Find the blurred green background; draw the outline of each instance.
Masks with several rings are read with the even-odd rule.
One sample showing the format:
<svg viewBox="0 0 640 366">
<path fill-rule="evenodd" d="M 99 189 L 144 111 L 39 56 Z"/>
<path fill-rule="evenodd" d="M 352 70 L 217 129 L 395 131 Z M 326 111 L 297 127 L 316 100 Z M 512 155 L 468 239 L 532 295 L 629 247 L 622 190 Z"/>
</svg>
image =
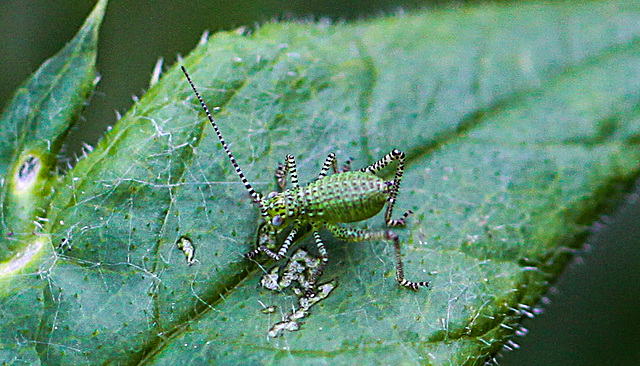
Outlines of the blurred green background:
<svg viewBox="0 0 640 366">
<path fill-rule="evenodd" d="M 336 21 L 363 19 L 397 11 L 410 11 L 417 8 L 467 6 L 468 1 L 387 0 L 261 0 L 212 1 L 198 0 L 157 1 L 111 0 L 100 34 L 97 68 L 102 78 L 80 123 L 70 136 L 66 155 L 80 154 L 80 141 L 95 145 L 109 125 L 116 123 L 115 111 L 126 112 L 133 103 L 132 96 L 143 94 L 157 59 L 163 56 L 168 67 L 174 63 L 178 54 L 186 55 L 194 47 L 203 31 L 229 30 L 241 26 L 250 26 L 274 19 L 315 19 L 326 18 Z M 513 339 L 522 348 L 497 360 L 503 365 L 640 365 L 640 231 L 637 224 L 640 213 L 640 190 L 636 189 L 635 193 L 629 194 L 613 214 L 594 227 L 594 234 L 586 246 L 589 250 L 579 255 L 547 296 L 551 303 L 541 304 L 544 314 L 523 324 L 529 331 L 526 337 Z M 18 85 L 73 37 L 94 5 L 94 0 L 0 0 L 0 103 L 4 106 Z"/>
</svg>

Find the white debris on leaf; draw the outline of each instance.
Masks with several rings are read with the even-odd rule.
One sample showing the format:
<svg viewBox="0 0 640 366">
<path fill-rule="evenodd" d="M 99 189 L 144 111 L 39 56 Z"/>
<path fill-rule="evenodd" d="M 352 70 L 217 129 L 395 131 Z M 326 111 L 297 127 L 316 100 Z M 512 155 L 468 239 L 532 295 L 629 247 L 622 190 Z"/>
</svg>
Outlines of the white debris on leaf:
<svg viewBox="0 0 640 366">
<path fill-rule="evenodd" d="M 268 332 L 268 336 L 272 338 L 278 337 L 285 331 L 296 331 L 300 329 L 300 325 L 299 321 L 309 315 L 309 311 L 311 307 L 320 301 L 326 298 L 337 285 L 336 281 L 334 280 L 316 286 L 316 289 L 311 289 L 308 279 L 315 268 L 320 265 L 321 260 L 310 255 L 305 250 L 299 249 L 294 254 L 284 268 L 282 276 L 279 275 L 280 267 L 274 267 L 267 273 L 263 275 L 260 281 L 261 286 L 269 290 L 280 292 L 289 288 L 299 297 L 298 302 L 300 307 L 292 309 L 290 313 L 283 315 L 282 321 L 275 323 Z M 307 296 L 309 292 L 313 293 L 313 296 Z M 263 312 L 267 314 L 272 312 Z M 272 308 L 272 306 L 264 308 Z"/>
</svg>

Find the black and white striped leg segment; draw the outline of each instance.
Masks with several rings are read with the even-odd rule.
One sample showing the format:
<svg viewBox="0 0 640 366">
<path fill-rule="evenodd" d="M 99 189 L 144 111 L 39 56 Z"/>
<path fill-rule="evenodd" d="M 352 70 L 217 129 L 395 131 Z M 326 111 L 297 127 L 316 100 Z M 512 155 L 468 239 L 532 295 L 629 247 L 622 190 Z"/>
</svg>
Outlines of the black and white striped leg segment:
<svg viewBox="0 0 640 366">
<path fill-rule="evenodd" d="M 318 176 L 318 179 L 322 179 L 322 178 L 326 177 L 327 174 L 330 168 L 332 168 L 333 172 L 337 174 L 337 167 L 336 156 L 334 153 L 330 153 L 326 159 L 320 172 Z"/>
<path fill-rule="evenodd" d="M 405 156 L 404 152 L 397 149 L 394 149 L 378 161 L 371 165 L 360 170 L 364 172 L 374 173 L 379 171 L 394 161 L 398 162 L 395 174 L 394 180 L 390 182 L 391 186 L 389 191 L 388 204 L 385 213 L 385 222 L 390 227 L 404 226 L 406 222 L 406 218 L 413 212 L 410 210 L 406 211 L 401 218 L 397 220 L 391 217 L 400 185 L 401 180 L 404 172 Z"/>
<path fill-rule="evenodd" d="M 287 172 L 290 176 L 291 182 L 293 187 L 299 187 L 299 182 L 297 172 L 297 168 L 294 156 L 292 155 L 286 155 L 284 164 L 279 163 L 275 173 L 276 182 L 278 187 L 282 190 L 286 189 L 287 181 Z"/>
<path fill-rule="evenodd" d="M 315 296 L 314 290 L 317 280 L 322 274 L 328 263 L 329 258 L 328 253 L 320 236 L 318 231 L 319 227 L 314 226 L 312 229 L 315 240 L 316 245 L 318 250 L 321 257 L 321 261 L 318 267 L 313 271 L 309 280 L 309 286 L 305 294 L 307 297 L 311 297 Z"/>
<path fill-rule="evenodd" d="M 340 240 L 355 242 L 369 240 L 391 240 L 394 245 L 396 260 L 396 280 L 401 286 L 416 290 L 420 287 L 428 287 L 428 282 L 422 281 L 416 281 L 416 282 L 408 280 L 404 277 L 402 256 L 401 253 L 401 247 L 398 236 L 396 233 L 390 230 L 373 232 L 347 227 L 339 226 L 335 224 L 327 224 L 326 227 L 330 231 Z"/>
<path fill-rule="evenodd" d="M 299 187 L 299 183 L 297 171 L 297 168 L 294 156 L 290 154 L 286 156 L 285 161 L 286 165 L 285 169 L 289 174 L 292 186 L 295 188 L 295 187 Z"/>
<path fill-rule="evenodd" d="M 396 279 L 398 283 L 402 286 L 409 288 L 413 290 L 418 290 L 419 287 L 428 287 L 429 283 L 426 281 L 418 281 L 416 282 L 408 280 L 404 277 L 402 257 L 401 249 L 398 235 L 394 232 L 390 230 L 386 230 L 384 234 L 387 239 L 392 241 L 394 245 L 396 258 Z"/>
</svg>

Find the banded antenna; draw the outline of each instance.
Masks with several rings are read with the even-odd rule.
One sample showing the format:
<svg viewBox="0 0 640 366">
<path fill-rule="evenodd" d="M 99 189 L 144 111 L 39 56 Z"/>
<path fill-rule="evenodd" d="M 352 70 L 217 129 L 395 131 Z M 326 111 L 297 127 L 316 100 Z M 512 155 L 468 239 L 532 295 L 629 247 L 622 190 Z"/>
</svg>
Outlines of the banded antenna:
<svg viewBox="0 0 640 366">
<path fill-rule="evenodd" d="M 248 180 L 246 178 L 229 148 L 223 137 L 208 108 L 203 99 L 197 90 L 188 73 L 185 67 L 181 65 L 181 68 L 199 101 L 216 133 L 221 143 L 237 173 L 245 187 L 250 194 L 253 201 L 259 205 L 262 216 L 267 216 L 266 208 L 263 205 L 259 195 L 252 187 Z"/>
</svg>

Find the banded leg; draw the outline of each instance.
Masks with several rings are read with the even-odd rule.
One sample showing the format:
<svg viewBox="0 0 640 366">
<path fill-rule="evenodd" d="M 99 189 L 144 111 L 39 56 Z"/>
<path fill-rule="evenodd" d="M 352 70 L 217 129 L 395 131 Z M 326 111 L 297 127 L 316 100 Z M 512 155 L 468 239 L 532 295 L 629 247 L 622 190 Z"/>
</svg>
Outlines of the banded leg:
<svg viewBox="0 0 640 366">
<path fill-rule="evenodd" d="M 315 295 L 314 290 L 317 279 L 321 276 L 325 269 L 329 259 L 328 253 L 320 236 L 318 231 L 319 227 L 312 227 L 316 245 L 319 252 L 321 256 L 321 262 L 318 267 L 314 269 L 309 280 L 309 286 L 307 290 L 305 295 L 308 297 L 314 297 Z"/>
<path fill-rule="evenodd" d="M 279 163 L 275 175 L 276 181 L 279 188 L 283 190 L 286 186 L 286 177 L 288 171 L 291 181 L 293 187 L 299 187 L 299 184 L 295 159 L 293 155 L 286 155 L 284 165 Z"/>
<path fill-rule="evenodd" d="M 398 164 L 395 174 L 394 180 L 390 182 L 391 186 L 389 193 L 388 203 L 385 213 L 385 222 L 390 227 L 404 226 L 407 217 L 413 212 L 410 210 L 406 211 L 401 218 L 397 220 L 391 218 L 402 177 L 404 172 L 405 154 L 397 149 L 393 149 L 393 150 L 382 158 L 382 159 L 371 165 L 360 170 L 364 172 L 374 173 L 379 171 L 395 160 Z"/>
<path fill-rule="evenodd" d="M 334 153 L 330 153 L 326 159 L 320 172 L 318 176 L 318 180 L 319 179 L 325 178 L 327 174 L 330 167 L 334 171 L 332 172 L 337 173 L 337 167 L 336 156 Z"/>
<path fill-rule="evenodd" d="M 327 224 L 326 226 L 337 238 L 341 240 L 354 242 L 368 240 L 391 240 L 394 245 L 396 261 L 396 279 L 399 285 L 416 291 L 420 287 L 428 287 L 428 282 L 422 281 L 415 282 L 408 280 L 404 277 L 403 265 L 400 242 L 397 234 L 390 230 L 373 232 L 347 227 L 343 227 L 333 224 Z"/>
<path fill-rule="evenodd" d="M 336 156 L 334 153 L 330 153 L 326 159 L 324 163 L 318 178 L 319 179 L 325 178 L 330 168 L 332 169 L 334 174 L 337 173 L 341 173 L 351 171 L 351 166 L 352 158 L 348 158 L 340 169 L 338 171 Z"/>
<path fill-rule="evenodd" d="M 245 257 L 251 259 L 253 258 L 261 252 L 265 253 L 269 257 L 274 260 L 277 261 L 283 258 L 286 254 L 295 237 L 300 226 L 300 222 L 296 222 L 291 232 L 290 232 L 280 248 L 276 254 L 265 245 L 261 245 L 257 248 L 245 254 Z"/>
<path fill-rule="evenodd" d="M 285 189 L 286 185 L 286 172 L 284 164 L 278 163 L 278 165 L 276 169 L 275 176 L 276 183 L 278 188 L 282 191 Z"/>
</svg>

